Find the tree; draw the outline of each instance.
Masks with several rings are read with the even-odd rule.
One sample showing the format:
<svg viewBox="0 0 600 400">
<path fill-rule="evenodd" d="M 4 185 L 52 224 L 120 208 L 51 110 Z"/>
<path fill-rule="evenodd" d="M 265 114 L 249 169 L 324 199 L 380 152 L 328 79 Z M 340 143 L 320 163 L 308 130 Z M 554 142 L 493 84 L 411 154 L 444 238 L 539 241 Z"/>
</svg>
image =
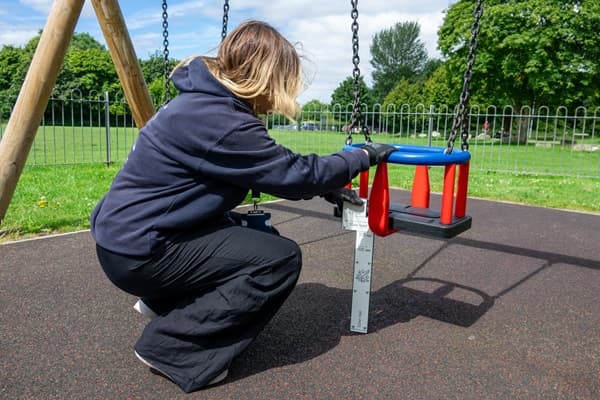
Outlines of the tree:
<svg viewBox="0 0 600 400">
<path fill-rule="evenodd" d="M 113 88 L 115 83 L 118 83 L 118 77 L 109 53 L 105 50 L 96 48 L 81 49 L 77 48 L 73 48 L 68 51 L 58 80 L 56 86 L 56 91 L 68 96 L 71 90 L 79 90 L 83 96 L 87 96 L 92 90 L 100 92 Z"/>
<path fill-rule="evenodd" d="M 420 26 L 417 22 L 399 22 L 389 29 L 385 29 L 375 35 L 370 48 L 372 58 L 370 62 L 374 69 L 372 76 L 374 81 L 373 90 L 376 101 L 381 102 L 390 90 L 400 81 L 404 79 L 414 82 L 419 76 L 427 60 L 427 55 L 424 44 L 419 40 Z"/>
<path fill-rule="evenodd" d="M 332 108 L 338 108 L 340 107 L 344 110 L 351 107 L 354 103 L 354 77 L 348 77 L 343 81 L 342 81 L 332 94 L 331 99 L 331 104 Z M 373 101 L 371 92 L 365 83 L 362 75 L 359 79 L 359 93 L 361 104 L 364 104 L 368 107 L 373 105 Z"/>
<path fill-rule="evenodd" d="M 482 98 L 487 98 L 490 103 L 506 100 L 518 113 L 522 106 L 554 106 L 565 105 L 571 108 L 581 105 L 598 105 L 600 101 L 600 44 L 598 37 L 600 2 L 575 0 L 487 0 L 479 37 L 471 89 Z M 473 0 L 459 0 L 448 9 L 439 32 L 438 46 L 447 60 L 448 71 L 456 89 L 460 91 L 470 37 L 470 26 L 473 20 Z M 518 136 L 520 142 L 525 142 L 527 124 L 518 120 L 519 131 Z M 505 131 L 511 126 L 504 126 Z"/>
<path fill-rule="evenodd" d="M 307 121 L 316 123 L 320 129 L 330 129 L 338 126 L 339 122 L 334 119 L 333 114 L 330 110 L 328 104 L 322 102 L 317 99 L 314 99 L 309 101 L 302 106 L 302 110 L 301 119 L 299 127 L 302 128 L 302 122 Z"/>
<path fill-rule="evenodd" d="M 450 87 L 450 83 L 448 77 L 447 69 L 445 65 L 441 65 L 435 70 L 423 84 L 423 100 L 424 104 L 439 106 L 446 106 L 453 107 L 458 103 L 459 98 L 455 91 Z"/>
<path fill-rule="evenodd" d="M 89 34 L 87 33 L 75 33 L 72 38 L 70 45 L 70 49 L 77 49 L 84 50 L 93 49 L 106 51 L 106 48 Z"/>
<path fill-rule="evenodd" d="M 426 81 L 428 79 L 438 70 L 444 65 L 444 63 L 441 59 L 431 58 L 433 59 L 428 59 L 424 64 L 421 73 L 420 78 L 422 81 Z"/>
<path fill-rule="evenodd" d="M 332 96 L 331 106 L 333 113 L 333 124 L 340 126 L 346 125 L 350 121 L 355 100 L 354 89 L 354 77 L 348 77 L 333 91 Z M 374 103 L 371 92 L 365 83 L 363 77 L 360 75 L 358 82 L 359 94 L 361 106 L 361 111 L 364 115 L 369 109 L 373 110 Z M 364 123 L 373 125 L 376 123 L 373 118 L 379 118 L 372 113 L 372 121 L 367 121 L 366 115 Z"/>
<path fill-rule="evenodd" d="M 157 79 L 160 79 L 164 81 L 164 56 L 162 51 L 157 50 L 152 54 L 150 55 L 148 59 L 140 60 L 140 66 L 146 82 L 151 82 Z M 178 61 L 175 60 L 169 60 L 169 69 L 172 70 Z"/>
<path fill-rule="evenodd" d="M 165 98 L 165 76 L 164 55 L 161 51 L 157 50 L 147 58 L 149 59 L 139 61 L 141 69 L 152 99 L 154 103 L 157 107 L 163 103 Z M 169 59 L 169 74 L 179 62 L 177 59 Z M 173 85 L 170 85 L 170 94 L 171 98 L 175 96 L 177 92 Z"/>
<path fill-rule="evenodd" d="M 24 76 L 22 67 L 25 62 L 24 51 L 22 49 L 6 45 L 0 50 L 0 94 L 8 94 L 9 90 L 15 93 L 18 91 L 18 87 L 15 87 L 15 82 L 22 82 Z"/>
<path fill-rule="evenodd" d="M 385 98 L 384 103 L 384 107 L 389 104 L 395 104 L 398 109 L 404 104 L 413 105 L 420 103 L 422 103 L 422 85 L 419 83 L 412 83 L 406 79 L 402 79 L 388 94 Z"/>
<path fill-rule="evenodd" d="M 388 94 L 384 99 L 383 110 L 390 110 L 395 109 L 397 112 L 403 110 L 408 106 L 408 110 L 413 110 L 423 101 L 422 92 L 422 86 L 421 82 L 412 83 L 406 79 L 402 79 Z M 394 113 L 394 127 L 386 126 L 386 130 L 390 132 L 412 132 L 423 129 L 422 122 L 419 118 L 416 118 L 409 113 Z M 388 125 L 390 121 L 386 118 Z"/>
<path fill-rule="evenodd" d="M 320 112 L 328 107 L 328 105 L 324 103 L 323 103 L 317 99 L 314 99 L 309 101 L 302 106 L 302 112 Z"/>
</svg>

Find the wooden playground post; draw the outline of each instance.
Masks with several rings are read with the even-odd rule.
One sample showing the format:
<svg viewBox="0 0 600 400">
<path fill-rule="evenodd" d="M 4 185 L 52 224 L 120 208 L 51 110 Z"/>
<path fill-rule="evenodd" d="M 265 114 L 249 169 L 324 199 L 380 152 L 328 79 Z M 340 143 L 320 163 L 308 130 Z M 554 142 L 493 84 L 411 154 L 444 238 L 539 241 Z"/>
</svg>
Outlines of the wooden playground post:
<svg viewBox="0 0 600 400">
<path fill-rule="evenodd" d="M 0 144 L 0 223 L 2 222 L 22 171 L 53 88 L 85 0 L 56 0 L 53 5 L 31 63 Z"/>
<path fill-rule="evenodd" d="M 132 43 L 120 8 L 117 0 L 92 0 L 92 4 L 109 49 L 110 53 L 137 127 L 142 128 L 155 112 L 153 104 L 149 93 Z"/>
</svg>

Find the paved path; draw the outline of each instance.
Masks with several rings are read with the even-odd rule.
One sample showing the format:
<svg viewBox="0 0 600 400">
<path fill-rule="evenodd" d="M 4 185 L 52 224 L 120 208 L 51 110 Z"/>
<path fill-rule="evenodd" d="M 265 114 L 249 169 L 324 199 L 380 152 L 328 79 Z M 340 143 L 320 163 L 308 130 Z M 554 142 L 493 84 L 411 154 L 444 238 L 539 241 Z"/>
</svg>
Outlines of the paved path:
<svg viewBox="0 0 600 400">
<path fill-rule="evenodd" d="M 375 241 L 369 334 L 349 332 L 351 298 L 354 233 L 341 230 L 339 221 L 331 216 L 331 206 L 320 199 L 303 202 L 276 202 L 267 206 L 279 231 L 301 243 L 305 263 L 299 284 L 287 302 L 246 353 L 232 365 L 230 377 L 221 385 L 186 396 L 172 383 L 153 374 L 135 359 L 132 347 L 145 321 L 131 309 L 135 299 L 111 286 L 98 265 L 88 232 L 0 246 L 0 399 L 426 399 L 600 399 L 600 216 L 475 200 L 469 202 L 469 212 L 473 217 L 473 228 L 448 242 L 398 233 Z M 394 191 L 394 199 L 404 195 Z"/>
</svg>

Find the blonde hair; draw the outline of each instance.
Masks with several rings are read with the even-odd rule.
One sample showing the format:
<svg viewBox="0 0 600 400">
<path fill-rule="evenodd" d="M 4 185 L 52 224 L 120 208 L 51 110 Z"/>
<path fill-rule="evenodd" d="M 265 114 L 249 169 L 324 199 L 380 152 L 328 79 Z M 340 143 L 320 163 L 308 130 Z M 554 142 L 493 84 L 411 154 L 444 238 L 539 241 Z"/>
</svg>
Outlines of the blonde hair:
<svg viewBox="0 0 600 400">
<path fill-rule="evenodd" d="M 301 60 L 296 48 L 275 29 L 267 23 L 256 21 L 248 21 L 241 24 L 224 39 L 220 46 L 216 57 L 203 56 L 203 58 L 210 72 L 228 89 L 239 98 L 251 101 L 261 97 L 269 103 L 272 111 L 280 113 L 293 120 L 300 110 L 296 99 L 302 88 Z M 183 60 L 180 65 L 188 64 L 191 60 Z"/>
</svg>

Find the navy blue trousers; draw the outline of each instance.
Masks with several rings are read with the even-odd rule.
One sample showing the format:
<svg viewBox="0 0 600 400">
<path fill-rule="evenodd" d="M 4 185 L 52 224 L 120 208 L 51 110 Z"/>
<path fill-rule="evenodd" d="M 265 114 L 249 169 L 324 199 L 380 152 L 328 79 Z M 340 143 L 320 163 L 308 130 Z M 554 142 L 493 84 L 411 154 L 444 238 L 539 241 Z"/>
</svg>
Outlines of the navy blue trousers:
<svg viewBox="0 0 600 400">
<path fill-rule="evenodd" d="M 294 241 L 275 234 L 238 226 L 230 221 L 191 234 L 187 234 L 167 245 L 162 253 L 149 259 L 134 258 L 116 254 L 97 246 L 98 258 L 108 278 L 120 289 L 142 298 L 159 316 L 148 323 L 135 346 L 137 352 L 160 370 L 168 374 L 183 391 L 190 392 L 200 389 L 230 366 L 231 362 L 251 343 L 279 309 L 296 285 L 302 264 L 300 248 Z"/>
</svg>

